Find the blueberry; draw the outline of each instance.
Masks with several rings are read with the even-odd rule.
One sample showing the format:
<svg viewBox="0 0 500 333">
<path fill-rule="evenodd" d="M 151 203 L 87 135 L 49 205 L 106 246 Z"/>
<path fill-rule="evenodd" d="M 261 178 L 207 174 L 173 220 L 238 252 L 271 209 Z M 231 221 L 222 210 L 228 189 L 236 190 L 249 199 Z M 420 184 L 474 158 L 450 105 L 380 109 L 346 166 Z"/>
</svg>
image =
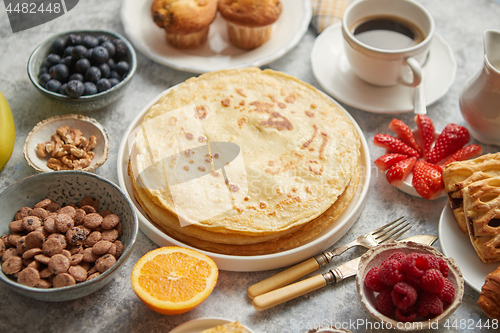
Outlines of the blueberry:
<svg viewBox="0 0 500 333">
<path fill-rule="evenodd" d="M 112 42 L 114 45 L 116 50 L 114 55 L 116 59 L 120 59 L 128 55 L 128 51 L 126 46 L 124 42 L 122 40 L 118 39 L 114 39 Z"/>
<path fill-rule="evenodd" d="M 58 92 L 62 84 L 58 80 L 52 79 L 48 81 L 45 87 L 48 90 L 54 92 Z"/>
<path fill-rule="evenodd" d="M 97 88 L 95 84 L 87 81 L 88 82 L 84 82 L 84 91 L 83 95 L 92 95 L 97 93 Z"/>
<path fill-rule="evenodd" d="M 108 78 L 110 74 L 110 69 L 107 63 L 104 63 L 98 66 L 98 67 L 101 72 L 101 78 Z"/>
<path fill-rule="evenodd" d="M 105 35 L 100 35 L 102 36 L 98 36 L 97 38 L 99 45 L 101 45 L 105 42 L 109 41 L 109 37 Z"/>
<path fill-rule="evenodd" d="M 120 81 L 122 76 L 117 73 L 117 72 L 113 70 L 114 71 L 111 71 L 108 78 L 114 78 Z"/>
<path fill-rule="evenodd" d="M 73 73 L 75 74 L 70 75 L 68 79 L 68 81 L 76 80 L 79 81 L 83 82 L 84 80 L 84 76 L 82 74 L 78 73 Z"/>
<path fill-rule="evenodd" d="M 67 46 L 64 51 L 63 53 L 63 57 L 71 56 L 71 52 L 74 47 L 75 46 Z"/>
<path fill-rule="evenodd" d="M 76 60 L 84 58 L 87 56 L 88 49 L 84 46 L 82 45 L 78 45 L 74 47 L 71 52 L 71 56 Z"/>
<path fill-rule="evenodd" d="M 82 43 L 82 37 L 79 35 L 74 34 L 70 34 L 67 39 L 67 45 L 72 46 L 81 45 Z"/>
<path fill-rule="evenodd" d="M 109 89 L 110 87 L 111 89 L 111 84 L 108 79 L 103 78 L 98 81 L 96 86 L 97 86 L 98 93 Z"/>
<path fill-rule="evenodd" d="M 49 68 L 60 63 L 61 59 L 61 58 L 59 55 L 55 54 L 50 54 L 46 57 L 45 62 L 45 67 Z"/>
<path fill-rule="evenodd" d="M 84 58 L 80 59 L 75 63 L 75 68 L 76 72 L 83 74 L 85 74 L 90 67 L 90 62 L 88 59 Z"/>
<path fill-rule="evenodd" d="M 52 75 L 55 68 L 55 64 L 54 66 L 51 66 L 48 70 L 48 74 Z"/>
<path fill-rule="evenodd" d="M 67 83 L 63 84 L 62 84 L 58 92 L 63 95 L 66 95 L 66 91 Z"/>
<path fill-rule="evenodd" d="M 109 57 L 113 57 L 115 53 L 116 49 L 114 44 L 108 40 L 100 45 L 105 48 L 108 51 Z"/>
<path fill-rule="evenodd" d="M 65 49 L 66 45 L 66 40 L 63 38 L 56 38 L 52 43 L 50 49 L 50 53 L 59 54 L 57 55 L 62 55 Z"/>
<path fill-rule="evenodd" d="M 51 80 L 52 78 L 50 74 L 46 73 L 45 73 L 39 76 L 39 84 L 44 87 L 46 86 L 47 82 Z"/>
<path fill-rule="evenodd" d="M 115 78 L 111 78 L 110 80 L 109 78 L 109 81 L 111 85 L 111 87 L 115 86 L 116 85 L 120 82 L 119 80 Z"/>
<path fill-rule="evenodd" d="M 48 71 L 47 67 L 41 67 L 39 72 L 38 74 L 40 77 L 43 73 L 44 74 L 48 73 Z"/>
<path fill-rule="evenodd" d="M 128 73 L 130 67 L 128 63 L 125 61 L 121 61 L 116 64 L 114 69 L 118 74 L 123 75 Z"/>
<path fill-rule="evenodd" d="M 61 82 L 61 83 L 65 83 L 68 79 L 69 75 L 69 70 L 67 66 L 63 64 L 57 64 L 59 65 L 55 65 L 53 70 L 51 74 L 52 78 Z"/>
<path fill-rule="evenodd" d="M 63 64 L 67 66 L 70 71 L 72 71 L 74 67 L 75 63 L 75 62 L 71 56 L 67 56 L 69 57 L 66 57 L 61 60 L 61 64 Z"/>
<path fill-rule="evenodd" d="M 70 97 L 77 98 L 81 96 L 84 92 L 84 86 L 82 82 L 80 81 L 74 80 L 72 80 L 68 82 L 66 88 L 66 92 Z"/>
<path fill-rule="evenodd" d="M 91 60 L 95 62 L 96 63 L 101 64 L 107 61 L 109 56 L 107 49 L 101 46 L 98 46 L 94 48 L 91 54 Z"/>
<path fill-rule="evenodd" d="M 110 70 L 114 70 L 115 62 L 111 57 L 106 63 L 107 63 L 110 69 Z"/>
<path fill-rule="evenodd" d="M 98 40 L 96 37 L 89 35 L 85 35 L 82 40 L 82 45 L 86 47 L 87 48 L 93 48 L 99 45 Z"/>
<path fill-rule="evenodd" d="M 89 81 L 92 82 L 96 84 L 99 80 L 101 77 L 101 73 L 98 67 L 92 66 L 87 71 L 85 75 L 85 81 Z"/>
</svg>

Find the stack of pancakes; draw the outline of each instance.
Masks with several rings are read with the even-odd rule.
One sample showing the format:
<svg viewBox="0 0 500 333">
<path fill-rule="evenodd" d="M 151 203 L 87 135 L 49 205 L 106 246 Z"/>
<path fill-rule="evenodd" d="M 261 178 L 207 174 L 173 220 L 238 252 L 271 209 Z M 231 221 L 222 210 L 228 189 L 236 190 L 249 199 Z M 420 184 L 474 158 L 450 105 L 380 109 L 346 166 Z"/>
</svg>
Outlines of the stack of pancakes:
<svg viewBox="0 0 500 333">
<path fill-rule="evenodd" d="M 296 247 L 312 239 L 333 223 L 349 204 L 358 187 L 360 176 L 360 156 L 361 142 L 355 127 L 343 111 L 315 88 L 283 73 L 255 68 L 212 72 L 190 79 L 168 91 L 146 114 L 140 127 L 137 131 L 129 162 L 129 174 L 136 199 L 152 221 L 168 235 L 194 247 L 212 252 L 235 255 L 258 255 L 278 252 Z"/>
</svg>

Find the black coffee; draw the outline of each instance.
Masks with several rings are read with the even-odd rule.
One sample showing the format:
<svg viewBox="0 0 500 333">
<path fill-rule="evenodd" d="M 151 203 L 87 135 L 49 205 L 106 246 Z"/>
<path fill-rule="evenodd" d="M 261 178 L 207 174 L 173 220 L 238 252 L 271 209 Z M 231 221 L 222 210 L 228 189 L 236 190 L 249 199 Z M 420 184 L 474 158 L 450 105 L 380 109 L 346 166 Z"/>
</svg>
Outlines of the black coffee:
<svg viewBox="0 0 500 333">
<path fill-rule="evenodd" d="M 379 49 L 392 50 L 396 50 L 408 48 L 421 42 L 424 40 L 424 35 L 419 28 L 408 22 L 404 22 L 398 18 L 394 17 L 372 17 L 364 20 L 352 29 L 353 35 L 361 42 L 365 44 Z"/>
</svg>

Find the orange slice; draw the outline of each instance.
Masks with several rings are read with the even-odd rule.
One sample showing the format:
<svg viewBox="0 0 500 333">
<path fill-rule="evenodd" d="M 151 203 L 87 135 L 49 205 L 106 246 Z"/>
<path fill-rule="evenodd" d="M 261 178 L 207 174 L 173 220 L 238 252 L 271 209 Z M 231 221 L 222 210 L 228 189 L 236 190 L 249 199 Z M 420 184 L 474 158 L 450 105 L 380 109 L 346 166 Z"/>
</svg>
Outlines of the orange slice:
<svg viewBox="0 0 500 333">
<path fill-rule="evenodd" d="M 216 284 L 218 276 L 218 269 L 214 261 L 207 256 L 197 251 L 187 248 L 171 246 L 173 247 L 162 247 L 146 253 L 133 267 L 131 275 L 131 282 L 133 290 L 144 303 L 153 310 L 163 314 L 172 315 L 184 313 L 193 309 L 205 300 L 211 293 Z"/>
</svg>

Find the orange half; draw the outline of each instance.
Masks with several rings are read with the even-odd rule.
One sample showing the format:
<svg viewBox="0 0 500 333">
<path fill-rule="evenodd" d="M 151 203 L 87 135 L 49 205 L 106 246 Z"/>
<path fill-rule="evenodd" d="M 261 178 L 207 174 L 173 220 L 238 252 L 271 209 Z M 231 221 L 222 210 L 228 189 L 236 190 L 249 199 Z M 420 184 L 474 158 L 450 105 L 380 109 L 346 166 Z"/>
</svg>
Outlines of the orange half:
<svg viewBox="0 0 500 333">
<path fill-rule="evenodd" d="M 216 284 L 218 276 L 218 268 L 213 260 L 200 252 L 186 248 L 173 246 L 171 247 L 162 247 L 146 253 L 133 267 L 131 275 L 131 282 L 133 290 L 144 303 L 153 310 L 160 313 L 170 315 L 180 314 L 191 310 L 203 302 L 211 293 Z"/>
</svg>

